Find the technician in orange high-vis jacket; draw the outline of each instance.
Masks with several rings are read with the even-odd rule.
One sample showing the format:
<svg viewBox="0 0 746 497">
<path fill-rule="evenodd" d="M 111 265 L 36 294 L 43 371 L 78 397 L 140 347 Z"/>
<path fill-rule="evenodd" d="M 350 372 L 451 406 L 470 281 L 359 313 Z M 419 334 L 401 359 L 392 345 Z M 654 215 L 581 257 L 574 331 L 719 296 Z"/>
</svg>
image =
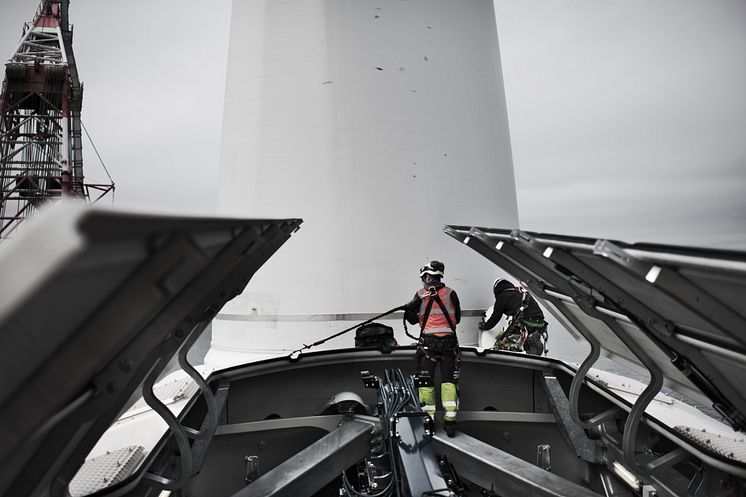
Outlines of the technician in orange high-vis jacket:
<svg viewBox="0 0 746 497">
<path fill-rule="evenodd" d="M 441 400 L 444 410 L 444 427 L 449 437 L 454 436 L 458 401 L 456 384 L 458 375 L 459 357 L 458 342 L 456 334 L 456 325 L 460 322 L 461 314 L 460 302 L 455 291 L 441 282 L 444 274 L 444 263 L 437 261 L 433 261 L 420 269 L 422 285 L 413 298 L 406 306 L 405 317 L 410 324 L 419 323 L 421 331 L 416 355 L 417 365 L 417 373 L 428 373 L 422 377 L 429 378 L 427 385 L 419 387 L 419 398 L 423 410 L 433 418 L 436 410 L 434 375 L 435 367 L 440 364 L 441 384 Z"/>
</svg>

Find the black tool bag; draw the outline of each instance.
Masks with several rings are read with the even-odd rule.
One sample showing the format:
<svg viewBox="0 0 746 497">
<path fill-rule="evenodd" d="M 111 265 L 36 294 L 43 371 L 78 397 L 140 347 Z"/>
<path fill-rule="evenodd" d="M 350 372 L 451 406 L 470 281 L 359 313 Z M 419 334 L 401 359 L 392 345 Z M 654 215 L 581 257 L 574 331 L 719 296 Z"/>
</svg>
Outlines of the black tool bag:
<svg viewBox="0 0 746 497">
<path fill-rule="evenodd" d="M 389 351 L 398 344 L 394 336 L 393 328 L 389 326 L 373 322 L 357 328 L 355 338 L 355 347 L 376 347 L 383 351 Z"/>
</svg>

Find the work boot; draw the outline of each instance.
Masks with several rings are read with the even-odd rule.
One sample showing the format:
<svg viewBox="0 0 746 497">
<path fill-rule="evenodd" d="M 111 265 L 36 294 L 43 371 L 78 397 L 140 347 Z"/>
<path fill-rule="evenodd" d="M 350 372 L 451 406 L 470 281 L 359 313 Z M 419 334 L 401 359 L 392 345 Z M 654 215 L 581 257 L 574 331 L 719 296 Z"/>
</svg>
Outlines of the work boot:
<svg viewBox="0 0 746 497">
<path fill-rule="evenodd" d="M 444 428 L 448 437 L 452 438 L 455 437 L 456 423 L 455 421 L 445 421 L 444 424 Z"/>
</svg>

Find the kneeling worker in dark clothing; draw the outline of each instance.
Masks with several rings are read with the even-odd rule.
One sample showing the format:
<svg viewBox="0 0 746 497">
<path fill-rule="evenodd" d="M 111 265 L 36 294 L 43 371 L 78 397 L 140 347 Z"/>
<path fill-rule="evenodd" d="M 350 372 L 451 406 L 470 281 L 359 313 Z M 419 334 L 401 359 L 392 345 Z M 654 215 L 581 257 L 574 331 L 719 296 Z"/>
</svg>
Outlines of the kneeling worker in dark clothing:
<svg viewBox="0 0 746 497">
<path fill-rule="evenodd" d="M 444 427 L 448 436 L 454 436 L 458 400 L 456 384 L 458 373 L 459 352 L 455 326 L 460 322 L 461 314 L 460 303 L 456 292 L 442 283 L 444 264 L 438 261 L 433 261 L 419 270 L 423 286 L 406 306 L 405 317 L 410 324 L 419 323 L 421 331 L 416 356 L 418 373 L 428 373 L 429 385 L 419 387 L 419 398 L 423 410 L 434 419 L 436 409 L 434 379 L 435 366 L 440 365 L 441 383 L 441 400 L 445 413 Z"/>
<path fill-rule="evenodd" d="M 479 326 L 481 330 L 491 330 L 499 321 L 504 313 L 509 319 L 509 323 L 504 332 L 497 336 L 494 348 L 517 351 L 524 350 L 531 355 L 542 355 L 545 350 L 545 343 L 547 339 L 547 325 L 542 311 L 538 304 L 524 288 L 513 285 L 510 281 L 501 278 L 496 280 L 493 286 L 495 301 L 492 314 Z"/>
</svg>

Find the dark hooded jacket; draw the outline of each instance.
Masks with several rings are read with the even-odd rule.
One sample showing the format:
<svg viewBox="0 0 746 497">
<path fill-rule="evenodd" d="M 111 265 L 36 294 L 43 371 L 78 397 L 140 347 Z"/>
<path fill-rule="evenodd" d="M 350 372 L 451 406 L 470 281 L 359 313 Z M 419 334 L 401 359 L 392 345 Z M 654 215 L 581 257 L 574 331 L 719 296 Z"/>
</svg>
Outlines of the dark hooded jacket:
<svg viewBox="0 0 746 497">
<path fill-rule="evenodd" d="M 500 320 L 503 314 L 507 316 L 515 316 L 518 312 L 522 304 L 524 293 L 514 286 L 507 280 L 502 280 L 493 288 L 495 299 L 492 316 L 484 323 L 484 329 L 487 330 L 494 328 Z M 527 319 L 533 321 L 544 321 L 544 316 L 542 310 L 530 294 L 525 294 L 527 299 L 526 307 L 523 314 L 523 319 Z"/>
</svg>

